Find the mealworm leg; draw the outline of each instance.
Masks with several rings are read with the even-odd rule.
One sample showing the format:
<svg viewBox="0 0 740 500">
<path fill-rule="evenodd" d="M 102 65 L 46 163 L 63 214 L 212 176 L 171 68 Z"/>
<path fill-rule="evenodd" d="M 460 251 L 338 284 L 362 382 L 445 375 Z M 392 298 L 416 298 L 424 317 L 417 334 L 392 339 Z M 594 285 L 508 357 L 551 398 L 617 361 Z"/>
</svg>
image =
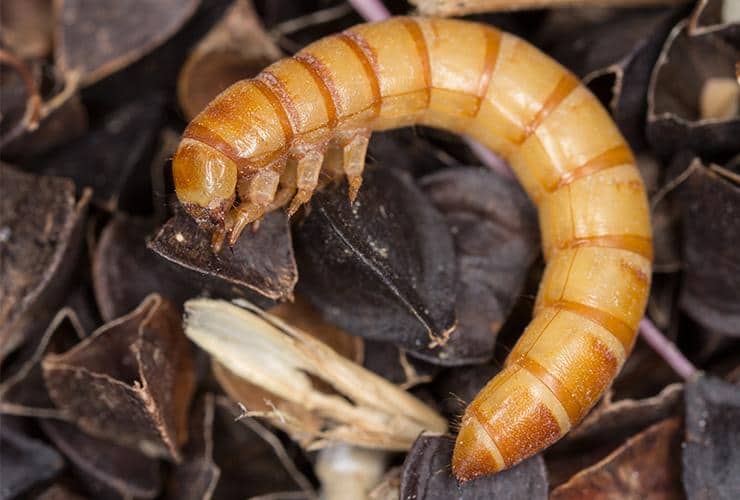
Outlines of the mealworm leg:
<svg viewBox="0 0 740 500">
<path fill-rule="evenodd" d="M 267 168 L 257 172 L 249 182 L 247 190 L 247 196 L 236 210 L 233 226 L 229 238 L 229 242 L 231 245 L 235 244 L 244 228 L 247 225 L 261 218 L 264 214 L 267 208 L 275 197 L 280 177 L 279 173 L 272 169 Z"/>
<path fill-rule="evenodd" d="M 345 176 L 343 168 L 343 143 L 338 143 L 333 141 L 329 146 L 325 154 L 322 166 L 322 171 L 319 180 L 318 189 L 333 183 L 339 183 Z"/>
<path fill-rule="evenodd" d="M 288 215 L 291 216 L 297 211 L 300 206 L 310 200 L 317 185 L 323 161 L 323 154 L 317 151 L 313 151 L 306 154 L 298 160 L 296 186 L 298 190 L 292 201 L 288 210 Z"/>
<path fill-rule="evenodd" d="M 370 136 L 366 134 L 358 134 L 347 144 L 343 147 L 343 168 L 348 180 L 349 187 L 348 191 L 350 202 L 354 201 L 362 183 L 362 175 L 365 165 L 365 159 Z"/>
<path fill-rule="evenodd" d="M 296 191 L 296 161 L 288 161 L 281 173 L 278 189 L 273 201 L 268 208 L 267 212 L 275 210 L 287 204 L 293 197 Z"/>
</svg>

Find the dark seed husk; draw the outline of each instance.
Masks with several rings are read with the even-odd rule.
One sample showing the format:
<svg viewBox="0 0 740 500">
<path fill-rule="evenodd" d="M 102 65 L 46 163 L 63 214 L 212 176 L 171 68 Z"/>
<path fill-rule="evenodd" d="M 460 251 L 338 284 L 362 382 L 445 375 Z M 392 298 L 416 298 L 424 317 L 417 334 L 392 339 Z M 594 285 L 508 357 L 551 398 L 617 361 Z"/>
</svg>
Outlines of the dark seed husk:
<svg viewBox="0 0 740 500">
<path fill-rule="evenodd" d="M 698 158 L 688 167 L 694 170 L 681 188 L 681 202 L 683 213 L 683 225 L 684 277 L 680 300 L 681 307 L 696 321 L 711 330 L 728 335 L 740 336 L 740 227 L 740 186 L 737 175 L 716 165 L 703 166 Z"/>
<path fill-rule="evenodd" d="M 449 365 L 487 362 L 492 357 L 497 335 L 512 310 L 523 288 L 530 266 L 540 251 L 536 215 L 531 203 L 515 180 L 504 178 L 489 170 L 478 168 L 455 168 L 444 170 L 423 178 L 420 183 L 431 201 L 444 214 L 455 244 L 458 272 L 456 302 L 457 323 L 449 342 L 443 347 L 437 357 L 445 357 Z"/>
<path fill-rule="evenodd" d="M 101 234 L 93 259 L 93 281 L 97 304 L 105 321 L 110 321 L 125 314 L 135 308 L 148 294 L 157 293 L 169 300 L 181 310 L 184 301 L 200 294 L 200 288 L 197 281 L 188 281 L 189 273 L 182 273 L 147 247 L 147 239 L 154 232 L 156 225 L 148 218 L 130 217 L 117 213 L 106 226 Z"/>
<path fill-rule="evenodd" d="M 2 473 L 2 480 L 0 484 L 0 499 L 7 500 L 18 498 L 30 489 L 49 480 L 58 474 L 64 466 L 63 458 L 55 449 L 40 440 L 30 437 L 22 419 L 3 415 L 0 420 L 0 469 Z"/>
<path fill-rule="evenodd" d="M 235 404 L 225 398 L 216 398 L 213 426 L 214 445 L 213 452 L 215 461 L 222 472 L 213 498 L 224 499 L 239 499 L 279 492 L 302 492 L 309 497 L 315 497 L 315 493 L 311 484 L 295 464 L 292 452 L 284 447 L 275 434 L 251 417 L 237 419 L 239 412 Z"/>
<path fill-rule="evenodd" d="M 535 456 L 508 470 L 492 475 L 472 480 L 460 485 L 453 476 L 450 468 L 454 440 L 449 436 L 422 434 L 416 441 L 405 460 L 401 477 L 400 498 L 404 499 L 449 500 L 479 500 L 488 499 L 517 500 L 525 498 L 534 500 L 547 498 L 547 473 L 541 456 Z"/>
<path fill-rule="evenodd" d="M 93 498 L 141 498 L 148 499 L 156 497 L 161 487 L 160 463 L 128 448 L 86 434 L 73 425 L 53 419 L 45 419 L 40 422 L 42 428 L 56 446 L 70 461 L 83 486 Z"/>
<path fill-rule="evenodd" d="M 740 43 L 740 23 L 731 24 L 716 30 L 690 35 L 687 30 L 688 21 L 683 21 L 674 27 L 666 41 L 652 74 L 648 95 L 647 133 L 651 144 L 659 153 L 668 156 L 686 148 L 705 156 L 716 157 L 737 152 L 740 133 L 740 115 L 723 118 L 702 117 L 700 113 L 701 94 L 709 78 L 726 78 L 732 80 L 736 78 L 735 69 Z"/>
<path fill-rule="evenodd" d="M 82 84 L 87 85 L 121 69 L 151 50 L 175 33 L 195 11 L 201 0 L 162 0 L 155 2 L 142 2 L 135 0 L 120 0 L 111 4 L 101 3 L 94 0 L 61 0 L 55 3 L 55 59 L 62 72 L 79 72 Z"/>
<path fill-rule="evenodd" d="M 376 340 L 389 341 L 430 362 L 443 364 L 447 361 L 440 355 L 437 346 L 445 344 L 454 325 L 455 272 L 454 251 L 450 234 L 441 215 L 430 203 L 408 175 L 389 168 L 371 168 L 366 171 L 364 184 L 355 203 L 349 203 L 343 189 L 327 189 L 312 198 L 310 214 L 296 229 L 296 248 L 301 278 L 299 285 L 302 293 L 318 307 L 327 319 L 353 334 Z"/>
<path fill-rule="evenodd" d="M 162 122 L 163 100 L 161 96 L 149 96 L 123 106 L 107 116 L 101 125 L 82 137 L 28 162 L 27 167 L 47 175 L 56 175 L 68 177 L 74 180 L 78 187 L 90 186 L 93 190 L 93 201 L 98 207 L 111 212 L 123 207 L 133 213 L 146 213 L 151 207 L 151 184 L 148 161 L 155 147 L 156 133 Z"/>
<path fill-rule="evenodd" d="M 181 457 L 179 447 L 187 438 L 187 411 L 194 387 L 191 348 L 182 330 L 180 313 L 170 304 L 157 295 L 151 295 L 134 311 L 103 326 L 71 350 L 61 354 L 50 354 L 45 357 L 42 366 L 47 388 L 54 403 L 75 421 L 80 428 L 91 434 L 154 456 L 161 456 L 177 461 Z"/>
<path fill-rule="evenodd" d="M 246 229 L 233 247 L 224 248 L 216 255 L 211 248 L 211 235 L 200 228 L 191 217 L 180 210 L 159 231 L 148 245 L 150 249 L 191 274 L 195 274 L 206 289 L 213 290 L 216 295 L 231 297 L 243 297 L 264 307 L 276 300 L 290 299 L 298 277 L 288 219 L 283 211 L 274 211 L 261 220 L 257 231 Z"/>
<path fill-rule="evenodd" d="M 0 274 L 0 294 L 2 301 L 0 308 L 0 360 L 32 336 L 43 331 L 64 300 L 64 296 L 79 254 L 90 193 L 86 190 L 78 201 L 75 197 L 75 185 L 68 179 L 46 176 L 42 177 L 22 172 L 6 164 L 0 164 Z"/>
<path fill-rule="evenodd" d="M 634 436 L 622 446 L 598 463 L 581 471 L 564 484 L 553 490 L 550 496 L 551 500 L 572 500 L 586 498 L 682 498 L 682 492 L 679 482 L 680 473 L 681 421 L 677 416 L 663 421 Z"/>
<path fill-rule="evenodd" d="M 740 496 L 740 477 L 737 473 L 740 468 L 740 387 L 706 375 L 700 374 L 686 384 L 686 433 L 683 451 L 683 484 L 688 498 L 736 499 Z"/>
<path fill-rule="evenodd" d="M 0 388 L 0 412 L 17 415 L 60 418 L 65 418 L 65 414 L 53 405 L 44 382 L 41 364 L 42 358 L 49 353 L 61 353 L 70 349 L 85 337 L 85 333 L 74 311 L 66 307 L 58 312 L 38 342 L 31 342 L 18 352 L 9 367 L 3 367 Z"/>
<path fill-rule="evenodd" d="M 166 498 L 174 500 L 199 500 L 211 498 L 220 476 L 220 470 L 213 460 L 213 427 L 215 407 L 215 397 L 211 394 L 205 394 L 194 404 L 189 421 L 189 440 L 183 451 L 183 462 L 177 465 L 168 483 Z"/>
</svg>

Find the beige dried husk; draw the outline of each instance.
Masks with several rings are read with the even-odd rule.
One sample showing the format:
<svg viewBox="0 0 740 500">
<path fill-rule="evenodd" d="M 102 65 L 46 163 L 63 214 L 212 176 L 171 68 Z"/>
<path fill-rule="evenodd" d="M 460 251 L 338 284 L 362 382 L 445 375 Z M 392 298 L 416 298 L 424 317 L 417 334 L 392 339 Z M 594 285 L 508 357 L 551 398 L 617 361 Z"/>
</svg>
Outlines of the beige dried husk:
<svg viewBox="0 0 740 500">
<path fill-rule="evenodd" d="M 265 402 L 269 410 L 247 411 L 247 415 L 263 417 L 286 431 L 306 449 L 318 449 L 337 441 L 364 447 L 393 450 L 407 450 L 423 430 L 446 432 L 446 420 L 422 402 L 397 386 L 337 353 L 324 343 L 245 301 L 229 302 L 207 299 L 197 299 L 186 302 L 185 331 L 188 337 L 213 356 L 216 361 L 234 375 L 276 397 Z M 315 384 L 317 378 L 329 385 L 335 392 L 330 393 Z"/>
</svg>

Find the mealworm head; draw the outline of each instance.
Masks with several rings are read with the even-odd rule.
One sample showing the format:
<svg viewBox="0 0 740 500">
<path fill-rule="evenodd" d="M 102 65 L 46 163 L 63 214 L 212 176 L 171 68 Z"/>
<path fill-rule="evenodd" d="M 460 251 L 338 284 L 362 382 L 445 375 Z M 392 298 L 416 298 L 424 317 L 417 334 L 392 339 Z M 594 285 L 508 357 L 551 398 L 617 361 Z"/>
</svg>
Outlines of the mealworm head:
<svg viewBox="0 0 740 500">
<path fill-rule="evenodd" d="M 178 198 L 186 209 L 199 223 L 214 224 L 222 227 L 226 213 L 234 201 L 237 178 L 237 168 L 234 162 L 219 151 L 201 142 L 187 138 L 182 141 L 173 159 L 172 164 L 175 188 Z"/>
</svg>

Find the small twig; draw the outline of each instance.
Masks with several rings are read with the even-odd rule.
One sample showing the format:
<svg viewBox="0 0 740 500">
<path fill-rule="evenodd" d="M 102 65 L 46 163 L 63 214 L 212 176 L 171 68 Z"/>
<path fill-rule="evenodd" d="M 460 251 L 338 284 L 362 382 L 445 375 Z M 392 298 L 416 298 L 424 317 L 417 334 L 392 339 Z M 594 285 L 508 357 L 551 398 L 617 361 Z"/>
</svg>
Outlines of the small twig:
<svg viewBox="0 0 740 500">
<path fill-rule="evenodd" d="M 694 161 L 683 171 L 673 179 L 662 187 L 655 193 L 650 201 L 651 211 L 654 211 L 656 207 L 666 195 L 680 186 L 684 182 L 698 169 L 702 168 L 701 162 Z"/>
<path fill-rule="evenodd" d="M 306 15 L 294 18 L 275 25 L 269 32 L 270 37 L 277 39 L 315 25 L 322 24 L 341 18 L 348 14 L 352 11 L 352 6 L 348 4 L 341 4 L 330 8 L 319 10 Z"/>
<path fill-rule="evenodd" d="M 639 331 L 642 337 L 651 347 L 654 351 L 664 359 L 679 376 L 686 380 L 690 378 L 697 372 L 697 368 L 682 354 L 675 344 L 665 337 L 665 336 L 648 317 L 644 317 L 639 324 Z"/>
<path fill-rule="evenodd" d="M 20 76 L 23 81 L 27 98 L 24 115 L 20 121 L 8 132 L 0 145 L 4 145 L 10 142 L 24 132 L 34 130 L 38 127 L 41 117 L 41 100 L 35 80 L 30 69 L 23 60 L 11 53 L 5 50 L 0 48 L 0 64 L 11 66 Z"/>
<path fill-rule="evenodd" d="M 544 8 L 581 7 L 607 7 L 630 8 L 647 6 L 678 5 L 688 2 L 690 0 L 411 0 L 411 3 L 416 5 L 421 14 L 429 16 L 457 16 L 478 13 Z"/>
<path fill-rule="evenodd" d="M 70 71 L 66 76 L 63 87 L 60 92 L 45 102 L 41 106 L 39 114 L 41 119 L 45 118 L 65 104 L 78 90 L 81 79 L 81 72 L 74 70 L 76 71 Z"/>
<path fill-rule="evenodd" d="M 484 165 L 502 177 L 509 179 L 514 179 L 515 177 L 508 163 L 500 156 L 476 141 L 468 137 L 465 137 L 465 141 L 468 146 Z"/>
<path fill-rule="evenodd" d="M 391 16 L 390 12 L 380 0 L 349 0 L 349 4 L 366 20 L 371 22 L 375 22 L 383 20 Z"/>
</svg>

